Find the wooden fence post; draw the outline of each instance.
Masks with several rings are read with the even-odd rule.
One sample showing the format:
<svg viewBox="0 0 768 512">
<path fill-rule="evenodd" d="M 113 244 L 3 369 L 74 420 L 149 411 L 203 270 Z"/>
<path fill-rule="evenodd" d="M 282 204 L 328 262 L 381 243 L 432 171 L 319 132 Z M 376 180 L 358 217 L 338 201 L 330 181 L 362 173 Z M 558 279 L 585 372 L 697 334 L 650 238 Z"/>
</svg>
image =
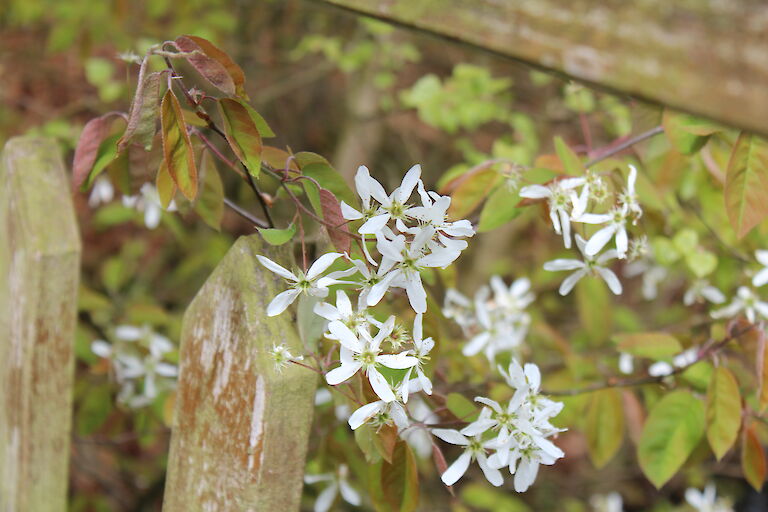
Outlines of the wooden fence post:
<svg viewBox="0 0 768 512">
<path fill-rule="evenodd" d="M 257 253 L 284 262 L 286 253 L 264 248 L 256 235 L 239 239 L 214 271 L 186 312 L 182 330 L 180 370 L 163 511 L 291 511 L 299 508 L 308 436 L 312 419 L 316 374 L 292 364 L 278 372 L 269 353 L 274 345 L 285 344 L 294 355 L 302 351 L 296 327 L 288 312 L 273 318 L 266 317 L 266 305 L 283 288 L 280 279 L 257 263 Z"/>
<path fill-rule="evenodd" d="M 32 511 L 41 512 L 66 510 L 72 401 L 73 365 L 73 349 L 81 246 L 67 177 L 58 144 L 49 139 L 29 137 L 13 138 L 6 144 L 0 162 L 0 512 Z"/>
</svg>

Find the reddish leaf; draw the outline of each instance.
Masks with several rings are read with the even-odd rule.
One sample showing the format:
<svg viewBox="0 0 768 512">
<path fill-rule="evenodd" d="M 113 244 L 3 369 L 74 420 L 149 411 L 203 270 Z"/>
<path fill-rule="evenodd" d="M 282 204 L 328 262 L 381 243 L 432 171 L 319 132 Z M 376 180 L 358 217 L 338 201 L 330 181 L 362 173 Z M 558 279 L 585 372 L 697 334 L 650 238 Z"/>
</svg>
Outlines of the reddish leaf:
<svg viewBox="0 0 768 512">
<path fill-rule="evenodd" d="M 743 237 L 754 227 L 768 216 L 768 204 L 766 193 L 768 189 L 768 141 L 758 136 L 742 132 L 733 147 L 726 172 L 726 181 L 724 193 L 726 210 L 731 224 L 739 237 Z"/>
<path fill-rule="evenodd" d="M 172 90 L 168 89 L 163 98 L 161 108 L 161 115 L 163 152 L 168 171 L 176 184 L 184 195 L 190 200 L 194 199 L 197 193 L 197 174 L 191 142 L 184 122 L 180 105 Z"/>
<path fill-rule="evenodd" d="M 399 441 L 394 449 L 391 463 L 384 463 L 381 468 L 380 483 L 384 500 L 389 507 L 380 509 L 403 512 L 415 511 L 418 505 L 419 494 L 418 471 L 415 457 L 407 443 Z"/>
<path fill-rule="evenodd" d="M 262 140 L 259 131 L 247 108 L 237 100 L 224 98 L 219 101 L 220 110 L 225 126 L 225 134 L 231 148 L 238 158 L 248 169 L 252 176 L 256 177 L 260 174 L 261 162 Z"/>
<path fill-rule="evenodd" d="M 123 152 L 130 143 L 134 140 L 147 150 L 151 149 L 156 129 L 156 121 L 160 96 L 160 82 L 161 74 L 157 72 L 146 74 L 148 60 L 146 57 L 142 62 L 139 73 L 137 89 L 133 100 L 128 118 L 128 124 L 124 133 L 118 142 L 118 152 Z"/>
<path fill-rule="evenodd" d="M 500 173 L 491 167 L 475 173 L 458 184 L 451 194 L 451 203 L 447 213 L 450 219 L 460 219 L 464 218 L 473 211 L 483 202 L 498 183 L 503 179 Z"/>
<path fill-rule="evenodd" d="M 233 61 L 225 52 L 214 45 L 209 41 L 200 37 L 189 35 L 187 37 L 194 42 L 211 58 L 219 62 L 228 72 L 235 86 L 237 96 L 247 99 L 249 99 L 244 89 L 245 79 L 245 74 L 238 64 Z"/>
<path fill-rule="evenodd" d="M 376 434 L 378 437 L 381 457 L 388 463 L 393 463 L 393 455 L 398 439 L 397 428 L 393 425 L 384 425 L 378 430 Z"/>
<path fill-rule="evenodd" d="M 320 202 L 324 221 L 331 225 L 326 227 L 329 237 L 336 248 L 343 253 L 349 253 L 351 244 L 351 236 L 345 221 L 342 215 L 339 201 L 336 198 L 329 190 L 322 188 L 319 191 Z"/>
<path fill-rule="evenodd" d="M 751 332 L 757 340 L 757 372 L 759 407 L 761 412 L 765 410 L 766 405 L 768 405 L 768 352 L 768 344 L 764 329 L 752 329 Z"/>
<path fill-rule="evenodd" d="M 96 160 L 101 143 L 108 137 L 111 125 L 110 115 L 106 115 L 91 120 L 85 125 L 78 141 L 74 156 L 73 165 L 73 183 L 76 187 L 80 187 L 86 180 Z"/>
<path fill-rule="evenodd" d="M 756 491 L 760 492 L 766 477 L 766 459 L 764 450 L 757 436 L 754 426 L 750 425 L 744 427 L 742 442 L 741 460 L 742 470 L 745 478 Z"/>
<path fill-rule="evenodd" d="M 214 49 L 221 54 L 226 55 L 220 50 L 204 39 L 191 36 L 180 36 L 175 41 L 177 47 L 180 51 L 192 54 L 184 58 L 212 85 L 228 95 L 234 95 L 236 91 L 235 83 L 229 71 L 222 63 L 207 52 L 206 49 Z"/>
</svg>

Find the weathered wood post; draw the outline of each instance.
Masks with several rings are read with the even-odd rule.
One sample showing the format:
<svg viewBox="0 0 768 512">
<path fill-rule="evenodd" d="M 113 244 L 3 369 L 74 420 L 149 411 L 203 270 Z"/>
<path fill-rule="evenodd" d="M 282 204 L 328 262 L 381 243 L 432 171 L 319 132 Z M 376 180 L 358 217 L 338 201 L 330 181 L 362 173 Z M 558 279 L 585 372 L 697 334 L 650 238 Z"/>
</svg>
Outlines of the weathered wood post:
<svg viewBox="0 0 768 512">
<path fill-rule="evenodd" d="M 0 162 L 0 512 L 29 511 L 66 511 L 72 406 L 73 350 L 81 246 L 67 177 L 59 148 L 53 140 L 21 136 L 6 143 Z"/>
<path fill-rule="evenodd" d="M 214 271 L 186 312 L 182 330 L 180 372 L 164 502 L 164 511 L 298 511 L 307 445 L 312 418 L 316 374 L 292 364 L 278 372 L 269 354 L 274 344 L 285 344 L 294 355 L 302 352 L 296 328 L 288 313 L 272 318 L 266 317 L 266 306 L 283 287 L 278 278 L 257 263 L 256 254 L 263 254 L 278 261 L 285 261 L 285 253 L 264 248 L 256 235 L 239 239 Z"/>
</svg>

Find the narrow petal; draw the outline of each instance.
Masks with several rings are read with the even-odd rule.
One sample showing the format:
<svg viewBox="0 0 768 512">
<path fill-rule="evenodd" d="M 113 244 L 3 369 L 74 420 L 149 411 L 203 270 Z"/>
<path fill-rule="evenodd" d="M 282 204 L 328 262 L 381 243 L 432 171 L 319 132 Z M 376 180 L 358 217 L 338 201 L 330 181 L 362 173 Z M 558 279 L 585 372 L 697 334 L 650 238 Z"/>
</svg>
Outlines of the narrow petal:
<svg viewBox="0 0 768 512">
<path fill-rule="evenodd" d="M 426 299 L 427 295 L 421 281 L 421 278 L 419 274 L 414 274 L 406 281 L 406 292 L 411 306 L 416 313 L 425 313 L 427 309 Z"/>
<path fill-rule="evenodd" d="M 410 197 L 419 180 L 421 173 L 421 166 L 417 164 L 410 168 L 404 177 L 401 185 L 397 191 L 397 199 L 399 202 L 404 204 Z"/>
<path fill-rule="evenodd" d="M 543 268 L 548 271 L 555 271 L 574 270 L 585 267 L 585 265 L 583 261 L 572 259 L 556 259 L 544 263 Z"/>
<path fill-rule="evenodd" d="M 358 220 L 364 218 L 363 214 L 347 204 L 343 201 L 341 201 L 340 205 L 343 218 L 347 220 Z"/>
<path fill-rule="evenodd" d="M 331 252 L 323 255 L 314 262 L 310 267 L 306 275 L 307 279 L 312 280 L 319 276 L 321 274 L 337 260 L 337 259 L 343 255 L 340 253 Z"/>
<path fill-rule="evenodd" d="M 269 304 L 267 310 L 267 316 L 272 317 L 280 314 L 285 311 L 289 305 L 293 303 L 300 293 L 299 289 L 289 289 L 277 295 Z"/>
<path fill-rule="evenodd" d="M 337 485 L 335 482 L 331 484 L 319 494 L 314 507 L 314 512 L 329 512 L 337 495 L 338 489 Z"/>
<path fill-rule="evenodd" d="M 385 354 L 376 356 L 376 362 L 392 369 L 406 369 L 418 365 L 418 359 L 408 355 L 404 352 L 399 354 Z"/>
<path fill-rule="evenodd" d="M 463 476 L 467 470 L 471 461 L 471 455 L 469 451 L 465 451 L 453 464 L 441 475 L 441 479 L 446 486 L 451 486 Z"/>
<path fill-rule="evenodd" d="M 552 193 L 549 188 L 541 185 L 530 185 L 523 187 L 520 191 L 520 197 L 535 199 L 538 199 L 551 197 Z"/>
<path fill-rule="evenodd" d="M 269 259 L 261 255 L 257 255 L 257 258 L 260 263 L 269 270 L 289 280 L 294 281 L 298 281 L 297 276 L 290 272 L 288 270 Z"/>
<path fill-rule="evenodd" d="M 585 247 L 585 254 L 588 256 L 593 256 L 599 252 L 610 240 L 613 236 L 616 230 L 616 225 L 609 225 L 599 230 L 590 238 Z"/>
<path fill-rule="evenodd" d="M 456 430 L 450 429 L 432 429 L 431 431 L 434 436 L 442 440 L 451 444 L 463 446 L 466 446 L 470 443 L 466 437 Z"/>
<path fill-rule="evenodd" d="M 606 283 L 612 292 L 616 295 L 620 295 L 622 292 L 622 286 L 619 280 L 614 272 L 609 269 L 602 267 L 594 267 Z"/>
<path fill-rule="evenodd" d="M 350 485 L 347 481 L 343 479 L 339 481 L 340 491 L 343 498 L 346 502 L 354 506 L 361 506 L 361 498 L 359 493 L 353 488 Z"/>
<path fill-rule="evenodd" d="M 349 364 L 343 364 L 336 368 L 329 371 L 326 375 L 326 382 L 330 385 L 337 385 L 352 377 L 361 367 L 361 363 L 351 363 Z"/>
<path fill-rule="evenodd" d="M 477 455 L 477 459 L 478 463 L 486 478 L 491 484 L 497 487 L 501 486 L 504 481 L 503 477 L 501 473 L 498 469 L 491 467 L 488 463 L 486 455 L 481 453 Z"/>
<path fill-rule="evenodd" d="M 573 288 L 576 284 L 586 273 L 586 269 L 581 269 L 571 274 L 564 280 L 559 288 L 560 295 L 564 296 L 568 294 Z"/>
<path fill-rule="evenodd" d="M 336 320 L 329 323 L 328 329 L 335 338 L 338 339 L 341 344 L 350 350 L 357 353 L 361 353 L 364 347 L 358 336 L 353 332 L 344 324 L 340 321 Z"/>
<path fill-rule="evenodd" d="M 100 357 L 105 358 L 109 358 L 112 353 L 112 345 L 102 340 L 96 340 L 91 343 L 91 349 L 93 353 Z"/>
<path fill-rule="evenodd" d="M 366 221 L 357 231 L 361 234 L 375 234 L 381 231 L 382 228 L 387 224 L 390 219 L 390 213 L 382 213 L 371 218 Z"/>
<path fill-rule="evenodd" d="M 353 412 L 349 418 L 348 423 L 353 430 L 358 428 L 374 416 L 379 413 L 384 405 L 384 401 L 377 401 L 362 406 Z"/>
<path fill-rule="evenodd" d="M 388 402 L 395 401 L 396 397 L 391 388 L 390 384 L 382 374 L 376 368 L 369 368 L 367 372 L 369 381 L 373 390 L 383 401 Z"/>
<path fill-rule="evenodd" d="M 768 283 L 768 267 L 759 271 L 753 278 L 752 282 L 754 287 L 760 287 Z"/>
</svg>

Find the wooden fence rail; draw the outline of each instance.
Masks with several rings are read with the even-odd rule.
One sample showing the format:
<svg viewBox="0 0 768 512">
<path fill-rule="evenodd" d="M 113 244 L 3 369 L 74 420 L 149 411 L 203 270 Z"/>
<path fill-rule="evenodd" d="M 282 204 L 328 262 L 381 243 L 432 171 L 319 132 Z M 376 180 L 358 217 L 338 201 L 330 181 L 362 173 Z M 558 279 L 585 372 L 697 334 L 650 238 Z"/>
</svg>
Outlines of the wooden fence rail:
<svg viewBox="0 0 768 512">
<path fill-rule="evenodd" d="M 0 511 L 58 512 L 66 510 L 71 419 L 72 413 L 73 349 L 81 246 L 67 178 L 59 147 L 53 140 L 23 137 L 10 140 L 5 146 L 0 163 Z"/>
<path fill-rule="evenodd" d="M 416 28 L 555 71 L 576 79 L 704 116 L 745 129 L 768 134 L 768 4 L 762 0 L 669 2 L 665 0 L 628 1 L 624 0 L 322 0 L 328 3 L 394 23 Z"/>
<path fill-rule="evenodd" d="M 266 317 L 266 306 L 281 289 L 277 285 L 279 278 L 259 265 L 255 256 L 260 253 L 278 261 L 286 259 L 286 252 L 263 247 L 258 235 L 240 238 L 217 267 L 186 312 L 182 329 L 180 373 L 164 503 L 164 511 L 292 511 L 299 507 L 309 431 L 312 419 L 316 374 L 292 364 L 278 372 L 269 353 L 274 345 L 285 344 L 295 355 L 303 351 L 296 329 L 288 314 L 272 318 Z"/>
</svg>

